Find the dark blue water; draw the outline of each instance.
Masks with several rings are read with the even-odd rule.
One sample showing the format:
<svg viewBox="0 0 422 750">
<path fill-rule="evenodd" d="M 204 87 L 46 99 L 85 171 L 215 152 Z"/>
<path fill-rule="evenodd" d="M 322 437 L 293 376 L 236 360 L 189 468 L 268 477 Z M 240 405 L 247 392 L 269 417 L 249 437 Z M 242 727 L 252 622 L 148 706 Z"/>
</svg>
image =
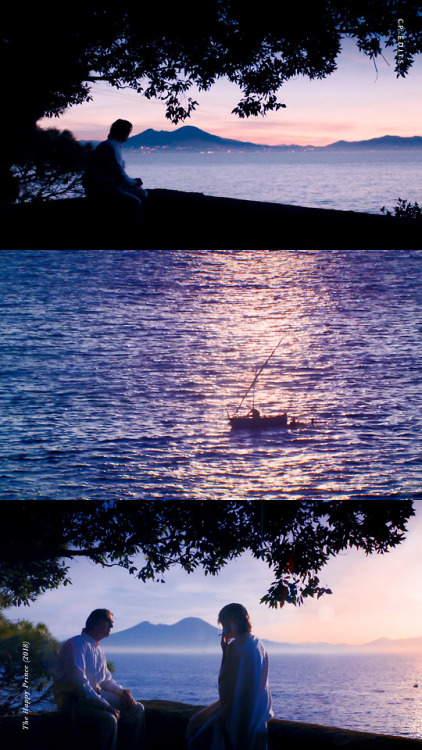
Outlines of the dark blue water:
<svg viewBox="0 0 422 750">
<path fill-rule="evenodd" d="M 1 340 L 0 411 L 0 499 L 120 499 L 171 498 L 179 499 L 304 498 L 344 499 L 368 497 L 421 498 L 422 457 L 422 252 L 384 251 L 274 251 L 111 251 L 33 252 L 0 252 L 0 324 Z M 268 414 L 282 410 L 314 425 L 298 431 L 272 431 L 255 435 L 231 432 L 226 412 L 238 403 L 257 370 L 280 341 L 278 350 L 258 380 L 255 405 Z"/>
<path fill-rule="evenodd" d="M 420 204 L 422 183 L 421 179 L 422 149 L 334 150 L 227 152 L 147 151 L 132 151 L 128 148 L 123 153 L 130 176 L 142 176 L 146 188 L 164 188 L 205 193 L 209 195 L 258 200 L 311 207 L 350 210 L 379 214 L 384 205 L 391 211 L 396 204 L 398 197 Z"/>
<path fill-rule="evenodd" d="M 422 687 L 414 689 L 414 683 L 421 679 L 422 657 L 417 654 L 288 654 L 270 653 L 270 682 L 276 718 L 352 729 L 356 730 L 422 738 Z M 117 653 L 107 650 L 107 658 L 113 663 L 115 679 L 132 690 L 137 699 L 151 700 L 155 699 L 179 701 L 195 705 L 206 705 L 218 699 L 217 679 L 220 661 L 220 654 L 191 654 Z"/>
</svg>

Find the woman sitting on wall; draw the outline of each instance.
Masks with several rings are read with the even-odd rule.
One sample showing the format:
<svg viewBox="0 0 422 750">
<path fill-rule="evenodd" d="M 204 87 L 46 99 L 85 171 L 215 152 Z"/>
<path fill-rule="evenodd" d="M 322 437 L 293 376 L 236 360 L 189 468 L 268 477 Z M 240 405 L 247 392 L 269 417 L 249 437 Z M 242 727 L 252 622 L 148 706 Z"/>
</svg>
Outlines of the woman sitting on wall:
<svg viewBox="0 0 422 750">
<path fill-rule="evenodd" d="M 188 750 L 265 750 L 267 746 L 267 721 L 273 716 L 271 695 L 268 682 L 268 657 L 261 641 L 251 634 L 251 624 L 247 610 L 240 604 L 233 603 L 223 607 L 218 616 L 218 621 L 222 626 L 222 661 L 218 681 L 219 701 L 198 712 L 190 719 L 187 729 Z"/>
</svg>

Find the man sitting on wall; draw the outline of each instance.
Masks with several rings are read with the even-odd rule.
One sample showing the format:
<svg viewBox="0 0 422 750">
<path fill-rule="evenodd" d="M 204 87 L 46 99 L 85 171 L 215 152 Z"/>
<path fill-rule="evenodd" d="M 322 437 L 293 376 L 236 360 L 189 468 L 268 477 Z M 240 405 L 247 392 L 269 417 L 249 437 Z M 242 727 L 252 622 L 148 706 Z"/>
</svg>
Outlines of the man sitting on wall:
<svg viewBox="0 0 422 750">
<path fill-rule="evenodd" d="M 144 737 L 145 730 L 144 707 L 132 698 L 130 692 L 115 682 L 107 665 L 105 654 L 99 644 L 101 640 L 109 636 L 113 623 L 113 615 L 108 609 L 96 609 L 90 614 L 80 635 L 71 638 L 64 643 L 59 653 L 56 675 L 54 682 L 54 693 L 59 710 L 71 716 L 73 728 L 79 747 L 98 748 L 105 750 L 116 750 L 118 736 L 126 741 L 124 747 L 130 750 L 140 750 L 145 746 Z"/>
<path fill-rule="evenodd" d="M 123 213 L 121 218 L 135 221 L 141 218 L 148 195 L 147 191 L 142 187 L 142 178 L 130 178 L 125 169 L 125 164 L 122 157 L 122 144 L 127 141 L 132 130 L 132 124 L 126 120 L 118 119 L 111 126 L 107 140 L 99 143 L 92 153 L 87 164 L 83 180 L 86 195 L 109 210 L 112 205 L 119 213 Z"/>
</svg>

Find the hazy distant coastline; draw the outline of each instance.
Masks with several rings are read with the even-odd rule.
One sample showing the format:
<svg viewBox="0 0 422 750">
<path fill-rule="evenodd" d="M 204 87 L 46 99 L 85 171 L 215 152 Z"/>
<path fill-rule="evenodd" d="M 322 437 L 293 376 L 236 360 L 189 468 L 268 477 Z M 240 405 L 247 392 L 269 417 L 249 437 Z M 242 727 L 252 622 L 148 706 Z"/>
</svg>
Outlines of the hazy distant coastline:
<svg viewBox="0 0 422 750">
<path fill-rule="evenodd" d="M 284 145 L 267 145 L 224 138 L 212 134 L 193 126 L 183 126 L 173 131 L 148 129 L 130 138 L 123 148 L 133 150 L 182 150 L 195 151 L 199 150 L 224 151 L 265 151 L 350 150 L 422 149 L 422 136 L 404 137 L 391 135 L 359 141 L 349 141 L 341 140 L 325 146 L 314 146 L 310 144 L 306 146 L 301 146 L 296 144 Z M 95 145 L 99 141 L 90 141 Z"/>
<path fill-rule="evenodd" d="M 154 624 L 147 621 L 142 622 L 135 626 L 112 634 L 103 645 L 107 651 L 163 651 L 215 652 L 220 650 L 220 642 L 218 629 L 201 619 L 192 617 L 183 619 L 172 625 Z M 364 651 L 368 652 L 405 653 L 422 651 L 422 637 L 405 639 L 393 639 L 381 638 L 361 645 L 335 644 L 320 642 L 315 643 L 309 642 L 300 643 L 278 642 L 262 639 L 267 649 L 273 653 L 280 652 L 288 653 L 309 652 L 331 653 Z"/>
</svg>

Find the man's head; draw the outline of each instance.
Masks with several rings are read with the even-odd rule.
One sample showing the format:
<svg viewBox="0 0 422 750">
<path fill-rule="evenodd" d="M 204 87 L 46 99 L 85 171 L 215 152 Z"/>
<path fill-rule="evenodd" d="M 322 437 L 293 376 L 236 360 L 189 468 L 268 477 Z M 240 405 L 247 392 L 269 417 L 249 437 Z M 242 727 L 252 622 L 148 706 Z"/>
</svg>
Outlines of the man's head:
<svg viewBox="0 0 422 750">
<path fill-rule="evenodd" d="M 95 609 L 89 616 L 87 620 L 83 631 L 92 637 L 98 642 L 104 638 L 108 637 L 113 626 L 113 615 L 108 609 Z"/>
<path fill-rule="evenodd" d="M 128 139 L 132 130 L 132 123 L 126 120 L 118 119 L 111 125 L 109 134 L 107 138 L 119 141 L 124 142 Z"/>
</svg>

